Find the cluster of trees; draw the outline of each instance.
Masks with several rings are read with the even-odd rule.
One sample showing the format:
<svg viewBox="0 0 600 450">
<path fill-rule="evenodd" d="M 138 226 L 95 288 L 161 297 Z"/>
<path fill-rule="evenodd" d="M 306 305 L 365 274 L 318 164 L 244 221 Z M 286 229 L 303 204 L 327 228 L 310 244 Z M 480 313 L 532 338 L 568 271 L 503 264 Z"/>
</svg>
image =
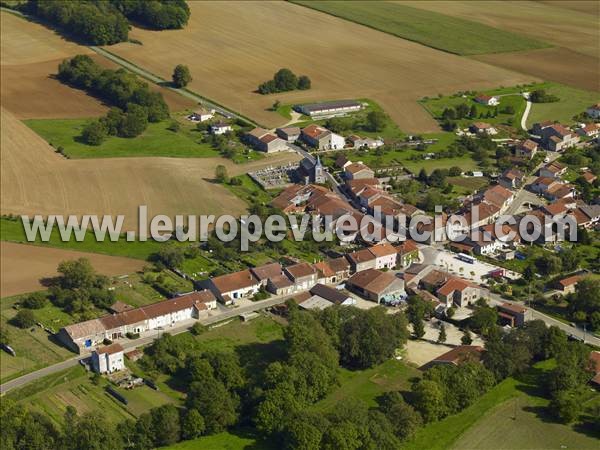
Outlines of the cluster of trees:
<svg viewBox="0 0 600 450">
<path fill-rule="evenodd" d="M 189 8 L 185 0 L 111 0 L 107 1 L 89 0 L 72 1 L 68 0 L 29 0 L 22 8 L 28 13 L 39 17 L 65 31 L 93 45 L 109 45 L 128 40 L 129 24 L 127 18 L 143 24 L 148 27 L 160 30 L 182 28 L 188 21 L 190 14 Z"/>
<path fill-rule="evenodd" d="M 592 330 L 600 330 L 600 280 L 588 277 L 577 282 L 575 293 L 567 295 L 567 298 L 569 315 L 574 321 L 588 324 Z"/>
<path fill-rule="evenodd" d="M 531 102 L 536 103 L 547 103 L 558 102 L 560 99 L 556 96 L 548 93 L 543 89 L 539 89 L 531 92 L 529 98 Z"/>
<path fill-rule="evenodd" d="M 328 119 L 325 123 L 325 127 L 336 133 L 341 133 L 353 130 L 361 130 L 375 132 L 380 132 L 384 130 L 389 121 L 388 116 L 382 111 L 374 111 L 376 110 L 367 112 L 366 116 L 357 118 L 353 117 L 336 117 Z"/>
<path fill-rule="evenodd" d="M 422 168 L 417 177 L 418 181 L 425 184 L 429 186 L 444 189 L 448 184 L 446 178 L 460 176 L 462 173 L 462 168 L 454 166 L 449 169 L 434 169 L 430 175 L 428 175 L 426 170 Z"/>
<path fill-rule="evenodd" d="M 114 303 L 115 299 L 114 293 L 107 289 L 109 281 L 108 277 L 96 273 L 89 260 L 82 258 L 78 258 L 80 259 L 64 261 L 59 264 L 57 270 L 59 274 L 54 281 L 49 290 L 52 303 L 71 314 L 77 314 L 84 318 L 88 317 L 94 308 L 99 308 L 106 309 Z"/>
<path fill-rule="evenodd" d="M 477 106 L 473 104 L 470 108 L 467 103 L 462 103 L 454 107 L 448 107 L 444 109 L 441 115 L 442 128 L 447 131 L 453 131 L 457 126 L 457 121 L 464 119 L 489 118 L 495 118 L 498 114 L 498 107 L 495 107 L 493 110 L 489 109 L 485 112 L 479 112 Z M 514 114 L 514 108 L 510 107 L 511 109 L 502 110 L 508 114 Z"/>
<path fill-rule="evenodd" d="M 78 37 L 94 45 L 109 45 L 128 40 L 129 24 L 127 20 L 111 3 L 96 1 L 45 0 L 30 0 L 26 5 L 27 12 L 43 19 L 73 35 Z"/>
<path fill-rule="evenodd" d="M 273 79 L 266 81 L 258 86 L 258 92 L 263 95 L 294 90 L 306 90 L 311 88 L 311 81 L 309 77 L 305 75 L 299 76 L 295 75 L 290 69 L 282 68 L 274 74 Z"/>
<path fill-rule="evenodd" d="M 179 29 L 184 27 L 187 23 L 190 16 L 190 10 L 185 0 L 110 0 L 117 10 L 131 20 L 142 24 L 147 27 L 157 30 L 174 29 Z"/>
<path fill-rule="evenodd" d="M 58 79 L 75 87 L 86 91 L 116 106 L 110 109 L 106 116 L 87 125 L 81 134 L 84 142 L 90 145 L 100 145 L 108 135 L 115 135 L 123 137 L 134 137 L 140 134 L 146 129 L 149 122 L 159 122 L 169 117 L 169 110 L 161 94 L 150 90 L 147 83 L 139 80 L 136 76 L 121 69 L 115 71 L 103 68 L 86 55 L 78 55 L 70 59 L 64 60 L 59 66 Z"/>
</svg>

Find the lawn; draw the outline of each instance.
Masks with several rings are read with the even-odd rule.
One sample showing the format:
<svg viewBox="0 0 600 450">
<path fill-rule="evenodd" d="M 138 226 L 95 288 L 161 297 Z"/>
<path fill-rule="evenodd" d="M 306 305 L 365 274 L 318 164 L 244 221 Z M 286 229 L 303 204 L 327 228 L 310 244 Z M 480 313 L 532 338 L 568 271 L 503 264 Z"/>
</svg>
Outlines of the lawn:
<svg viewBox="0 0 600 450">
<path fill-rule="evenodd" d="M 115 256 L 121 256 L 142 259 L 146 260 L 152 254 L 159 250 L 161 243 L 151 240 L 143 242 L 138 240 L 128 243 L 122 235 L 118 241 L 114 242 L 107 239 L 103 242 L 97 242 L 93 233 L 86 233 L 84 240 L 79 242 L 72 239 L 66 242 L 62 242 L 58 229 L 53 227 L 49 242 L 42 242 L 40 237 L 32 244 L 86 252 L 105 254 Z M 21 243 L 28 243 L 21 220 L 12 220 L 5 218 L 0 218 L 0 240 Z"/>
<path fill-rule="evenodd" d="M 549 47 L 549 45 L 521 35 L 492 27 L 476 22 L 429 11 L 418 9 L 403 5 L 384 2 L 360 1 L 347 2 L 337 1 L 293 1 L 296 3 L 311 8 L 409 40 L 440 50 L 460 55 L 471 55 L 517 51 L 539 48 Z"/>
<path fill-rule="evenodd" d="M 73 406 L 81 413 L 90 412 L 96 414 L 103 414 L 110 422 L 117 423 L 127 419 L 132 419 L 154 407 L 174 401 L 161 391 L 155 391 L 146 386 L 142 386 L 131 390 L 125 390 L 112 386 L 115 390 L 124 396 L 128 401 L 127 405 L 122 404 L 106 392 L 106 388 L 109 384 L 108 380 L 103 378 L 98 385 L 94 384 L 89 373 L 82 366 L 78 365 L 70 369 L 49 376 L 29 384 L 24 388 L 9 393 L 8 397 L 18 401 L 27 406 L 30 410 L 44 413 L 59 425 L 63 420 L 63 416 L 67 406 Z"/>
<path fill-rule="evenodd" d="M 553 422 L 542 409 L 548 403 L 547 399 L 541 396 L 540 387 L 544 386 L 544 376 L 553 366 L 551 361 L 545 361 L 537 364 L 519 379 L 509 378 L 500 383 L 462 412 L 435 423 L 430 424 L 418 431 L 414 439 L 404 444 L 403 449 L 426 449 L 430 450 L 454 448 L 461 449 L 467 448 L 488 449 L 508 448 L 513 449 L 533 449 L 562 448 L 561 444 L 569 444 L 568 448 L 596 448 L 597 440 L 587 435 L 578 432 L 572 427 Z M 598 393 L 592 392 L 587 402 L 598 401 Z"/>
<path fill-rule="evenodd" d="M 100 146 L 92 146 L 84 144 L 79 138 L 84 127 L 91 119 L 33 119 L 24 121 L 27 125 L 55 148 L 63 147 L 64 154 L 71 158 L 100 158 L 157 156 L 170 157 L 191 157 L 198 158 L 219 156 L 218 152 L 207 143 L 199 143 L 202 134 L 196 131 L 197 139 L 192 138 L 192 134 L 183 130 L 176 132 L 168 130 L 170 121 L 149 124 L 147 130 L 137 137 L 133 138 L 108 137 Z"/>
<path fill-rule="evenodd" d="M 457 121 L 460 128 L 466 128 L 476 121 L 480 121 L 496 125 L 501 125 L 519 128 L 520 121 L 525 110 L 526 102 L 520 91 L 527 90 L 531 90 L 540 87 L 544 87 L 544 84 L 525 87 L 521 86 L 515 87 L 493 89 L 475 93 L 448 96 L 433 98 L 426 98 L 418 102 L 437 120 L 441 120 L 443 111 L 447 108 L 455 108 L 461 104 L 465 104 L 470 108 L 475 105 L 478 115 L 474 118 L 465 118 Z M 499 96 L 499 105 L 495 107 L 483 105 L 475 102 L 474 97 L 481 93 L 493 96 Z M 503 113 L 504 109 L 508 107 L 513 107 L 514 113 Z M 496 117 L 486 117 L 489 113 L 493 113 L 498 110 Z"/>
<path fill-rule="evenodd" d="M 449 177 L 445 180 L 454 187 L 453 193 L 461 195 L 469 195 L 474 193 L 478 191 L 489 184 L 489 179 L 485 177 L 465 177 L 460 176 L 456 177 Z"/>
<path fill-rule="evenodd" d="M 249 205 L 255 202 L 258 202 L 262 204 L 267 204 L 278 194 L 279 190 L 270 190 L 267 192 L 264 190 L 246 174 L 235 177 L 241 181 L 240 185 L 225 184 L 224 186 L 239 198 L 247 202 Z"/>
<path fill-rule="evenodd" d="M 202 437 L 188 441 L 184 441 L 165 448 L 168 450 L 195 450 L 199 449 L 208 450 L 265 450 L 278 448 L 272 443 L 266 442 L 252 430 L 236 430 L 229 432 L 225 432 L 209 436 Z"/>
<path fill-rule="evenodd" d="M 370 406 L 376 406 L 376 398 L 387 391 L 401 391 L 410 389 L 411 379 L 420 376 L 420 372 L 416 369 L 409 366 L 402 362 L 392 359 L 372 368 L 359 371 L 352 371 L 341 368 L 339 374 L 340 385 L 324 399 L 318 402 L 314 407 L 316 410 L 323 411 L 331 410 L 339 402 L 344 399 L 349 397 L 359 399 L 365 402 Z"/>
<path fill-rule="evenodd" d="M 557 96 L 560 100 L 553 103 L 539 103 L 533 104 L 531 110 L 527 123 L 530 127 L 534 123 L 549 120 L 556 120 L 562 122 L 567 125 L 573 124 L 573 116 L 582 113 L 590 106 L 598 102 L 600 98 L 600 94 L 594 92 L 578 89 L 568 86 L 556 83 L 544 83 L 543 87 L 547 93 Z"/>
</svg>

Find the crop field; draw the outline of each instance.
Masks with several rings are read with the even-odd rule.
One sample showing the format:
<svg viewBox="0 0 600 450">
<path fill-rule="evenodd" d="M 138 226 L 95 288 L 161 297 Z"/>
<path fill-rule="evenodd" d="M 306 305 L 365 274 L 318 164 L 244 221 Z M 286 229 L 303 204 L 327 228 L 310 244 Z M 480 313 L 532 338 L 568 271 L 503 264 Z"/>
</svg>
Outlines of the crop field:
<svg viewBox="0 0 600 450">
<path fill-rule="evenodd" d="M 1 12 L 2 39 L 1 44 L 2 55 L 1 86 L 2 106 L 16 115 L 19 119 L 44 118 L 74 118 L 99 116 L 107 112 L 108 106 L 82 91 L 71 88 L 57 80 L 54 76 L 57 72 L 58 65 L 64 59 L 79 54 L 90 54 L 95 61 L 107 68 L 116 69 L 116 65 L 105 58 L 92 52 L 89 48 L 67 41 L 51 30 L 39 24 L 33 23 L 9 13 Z M 151 84 L 152 89 L 161 91 L 172 111 L 194 108 L 194 102 L 166 89 Z"/>
<path fill-rule="evenodd" d="M 111 276 L 128 274 L 142 269 L 144 262 L 136 259 L 109 256 L 44 247 L 6 242 L 0 243 L 1 265 L 0 297 L 4 297 L 43 289 L 41 282 L 44 278 L 52 277 L 57 274 L 56 269 L 61 261 L 83 257 L 88 258 L 96 270 L 100 273 Z"/>
<path fill-rule="evenodd" d="M 600 30 L 597 25 L 599 9 L 598 2 L 568 1 L 544 2 L 521 1 L 508 3 L 503 1 L 401 1 L 400 4 L 473 21 L 523 35 L 554 45 L 554 48 L 475 56 L 477 60 L 547 80 L 554 81 L 585 89 L 599 91 L 600 87 L 597 70 L 600 64 Z"/>
<path fill-rule="evenodd" d="M 517 34 L 469 20 L 403 5 L 386 2 L 358 1 L 293 1 L 299 4 L 406 39 L 417 42 L 430 47 L 460 55 L 469 55 L 523 50 L 547 47 L 547 44 Z"/>
<path fill-rule="evenodd" d="M 116 158 L 97 160 L 64 160 L 41 138 L 9 112 L 2 109 L 1 164 L 2 214 L 99 214 L 125 215 L 124 230 L 134 229 L 138 218 L 137 210 L 139 205 L 148 205 L 149 218 L 155 214 L 166 214 L 172 217 L 177 214 L 241 214 L 248 206 L 224 187 L 213 182 L 215 166 L 222 163 L 228 168 L 230 176 L 267 166 L 286 163 L 298 159 L 296 153 L 281 153 L 242 165 L 238 165 L 220 158 L 186 159 L 174 158 Z"/>
<path fill-rule="evenodd" d="M 124 43 L 109 47 L 111 52 L 163 78 L 169 78 L 174 66 L 183 61 L 189 66 L 194 79 L 188 88 L 269 126 L 279 126 L 287 120 L 270 108 L 277 99 L 283 104 L 303 103 L 329 99 L 370 98 L 379 104 L 404 132 L 438 131 L 437 124 L 416 102 L 419 98 L 470 89 L 486 89 L 535 81 L 535 78 L 439 51 L 306 8 L 285 2 L 191 2 L 192 15 L 185 29 L 157 33 L 135 28 L 130 33 L 132 38 L 140 40 L 143 45 Z M 288 67 L 296 73 L 308 75 L 312 81 L 312 89 L 263 96 L 255 92 L 258 84 L 270 78 L 280 67 Z"/>
</svg>

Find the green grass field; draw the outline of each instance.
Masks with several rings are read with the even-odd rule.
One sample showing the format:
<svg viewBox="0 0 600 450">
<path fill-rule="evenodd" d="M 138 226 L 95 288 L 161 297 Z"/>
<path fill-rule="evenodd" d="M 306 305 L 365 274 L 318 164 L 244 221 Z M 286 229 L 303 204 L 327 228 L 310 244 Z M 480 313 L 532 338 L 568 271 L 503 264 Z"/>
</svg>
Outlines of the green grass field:
<svg viewBox="0 0 600 450">
<path fill-rule="evenodd" d="M 263 450 L 276 449 L 275 444 L 265 441 L 251 430 L 237 430 L 230 432 L 225 432 L 209 436 L 202 437 L 188 441 L 183 441 L 172 446 L 166 447 L 167 450 L 195 450 L 199 449 L 206 450 Z"/>
<path fill-rule="evenodd" d="M 79 137 L 84 127 L 91 119 L 32 119 L 23 122 L 48 142 L 55 148 L 63 147 L 65 154 L 72 158 L 96 158 L 158 156 L 171 157 L 193 157 L 198 158 L 219 156 L 217 151 L 208 144 L 198 142 L 202 136 L 199 132 L 195 132 L 197 137 L 183 129 L 178 132 L 168 130 L 170 121 L 149 124 L 147 130 L 137 137 L 133 138 L 108 137 L 100 146 L 91 146 L 80 142 Z"/>
<path fill-rule="evenodd" d="M 402 5 L 385 2 L 359 1 L 346 2 L 338 1 L 293 1 L 296 3 L 311 8 L 357 23 L 409 40 L 440 50 L 461 55 L 470 55 L 516 51 L 548 47 L 549 45 L 521 35 L 488 26 L 483 24 Z"/>
<path fill-rule="evenodd" d="M 425 449 L 432 450 L 453 448 L 460 449 L 542 449 L 557 448 L 568 448 L 589 449 L 597 447 L 597 439 L 576 431 L 573 427 L 555 423 L 541 410 L 549 401 L 540 395 L 540 386 L 543 390 L 545 373 L 552 368 L 552 362 L 546 361 L 538 364 L 519 379 L 509 378 L 500 383 L 462 412 L 435 423 L 430 424 L 418 431 L 414 439 L 408 442 L 402 448 L 406 450 L 416 450 Z M 599 397 L 598 393 L 590 391 L 589 403 L 598 401 Z"/>
<path fill-rule="evenodd" d="M 18 401 L 33 411 L 37 411 L 45 414 L 58 424 L 62 423 L 66 407 L 70 405 L 76 408 L 79 413 L 91 412 L 95 414 L 103 414 L 110 422 L 117 423 L 128 418 L 134 418 L 154 407 L 174 401 L 161 391 L 155 391 L 146 386 L 142 386 L 131 390 L 126 390 L 112 386 L 115 390 L 124 396 L 128 401 L 127 405 L 122 404 L 105 391 L 109 383 L 105 378 L 97 385 L 92 382 L 90 374 L 82 366 L 78 365 L 76 367 L 51 375 L 29 384 L 24 388 L 9 393 L 8 397 Z"/>
<path fill-rule="evenodd" d="M 352 371 L 345 369 L 340 369 L 339 386 L 325 398 L 316 404 L 314 408 L 320 411 L 328 411 L 335 407 L 337 403 L 346 398 L 354 398 L 362 400 L 370 406 L 375 408 L 377 397 L 388 391 L 406 390 L 410 389 L 411 379 L 420 376 L 420 372 L 416 369 L 396 360 L 389 360 L 373 368 L 359 371 Z"/>
<path fill-rule="evenodd" d="M 559 97 L 560 101 L 552 103 L 536 103 L 532 105 L 531 111 L 526 124 L 531 127 L 534 123 L 548 120 L 556 120 L 562 122 L 567 125 L 574 124 L 573 116 L 582 113 L 591 105 L 597 103 L 600 99 L 600 93 L 582 90 L 556 83 L 544 83 L 543 87 L 547 93 Z"/>
<path fill-rule="evenodd" d="M 25 374 L 67 359 L 74 356 L 72 352 L 54 342 L 51 338 L 51 335 L 36 325 L 29 329 L 20 329 L 7 323 L 18 311 L 12 308 L 17 298 L 4 298 L 0 304 L 0 326 L 9 333 L 9 345 L 15 350 L 17 357 L 12 356 L 1 350 L 0 359 L 0 382 L 5 382 Z M 49 305 L 42 309 L 34 311 L 35 319 L 57 330 L 61 326 L 74 322 L 71 317 L 63 313 L 56 307 Z"/>
<path fill-rule="evenodd" d="M 454 187 L 453 193 L 460 195 L 468 195 L 473 193 L 488 185 L 489 183 L 489 179 L 485 177 L 448 177 L 446 181 Z"/>
<path fill-rule="evenodd" d="M 36 241 L 31 243 L 27 241 L 24 229 L 20 219 L 12 220 L 5 218 L 0 218 L 0 240 L 13 242 L 39 245 L 86 252 L 98 253 L 115 256 L 121 256 L 142 259 L 146 260 L 151 255 L 159 250 L 161 243 L 151 240 L 144 242 L 139 241 L 127 242 L 124 237 L 120 237 L 118 241 L 114 242 L 107 240 L 100 242 L 96 241 L 93 233 L 86 233 L 84 241 L 79 242 L 72 239 L 66 242 L 61 241 L 58 229 L 53 227 L 49 242 L 42 242 L 38 234 Z"/>
</svg>

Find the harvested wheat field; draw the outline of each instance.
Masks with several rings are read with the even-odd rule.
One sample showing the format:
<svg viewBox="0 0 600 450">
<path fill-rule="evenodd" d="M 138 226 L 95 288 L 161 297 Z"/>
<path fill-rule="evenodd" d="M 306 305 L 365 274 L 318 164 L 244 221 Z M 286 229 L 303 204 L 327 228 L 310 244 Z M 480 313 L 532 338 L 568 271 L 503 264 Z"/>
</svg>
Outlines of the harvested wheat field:
<svg viewBox="0 0 600 450">
<path fill-rule="evenodd" d="M 246 204 L 222 186 L 211 182 L 216 165 L 224 164 L 232 175 L 243 173 L 258 168 L 299 159 L 295 153 L 283 153 L 245 165 L 235 165 L 230 161 L 219 158 L 189 159 L 165 158 L 120 158 L 96 160 L 67 160 L 56 154 L 48 144 L 7 110 L 2 109 L 1 120 L 1 201 L 0 210 L 2 214 L 75 214 L 121 214 L 125 215 L 125 229 L 135 229 L 138 205 L 148 205 L 149 215 L 162 214 L 240 214 L 246 209 Z"/>
<path fill-rule="evenodd" d="M 39 24 L 33 23 L 8 13 L 1 13 L 1 90 L 2 106 L 15 114 L 19 119 L 68 118 L 93 117 L 103 115 L 109 107 L 82 91 L 71 88 L 57 80 L 54 76 L 61 61 L 77 54 L 88 54 L 103 66 L 112 69 L 118 68 L 115 64 L 103 57 L 92 52 L 89 48 L 67 41 L 51 30 Z M 151 84 L 152 89 L 160 90 L 172 111 L 176 111 L 193 108 L 194 102 L 166 89 Z"/>
<path fill-rule="evenodd" d="M 478 89 L 512 85 L 535 80 L 535 78 L 435 50 L 306 8 L 285 2 L 190 2 L 192 15 L 185 29 L 157 33 L 133 28 L 130 37 L 142 41 L 142 46 L 124 42 L 110 47 L 110 51 L 164 78 L 169 78 L 175 65 L 183 62 L 190 67 L 193 78 L 190 89 L 242 113 L 267 126 L 281 125 L 285 120 L 268 110 L 276 100 L 287 103 L 350 98 L 371 98 L 378 102 L 404 131 L 435 131 L 438 125 L 415 101 L 422 97 L 468 89 Z M 312 80 L 312 90 L 264 96 L 255 93 L 258 84 L 270 78 L 280 67 L 287 67 L 299 74 L 307 74 Z"/>
<path fill-rule="evenodd" d="M 588 2 L 578 1 L 573 2 L 491 1 L 400 1 L 399 3 L 477 22 L 529 36 L 556 46 L 555 48 L 493 55 L 479 55 L 474 59 L 524 73 L 547 80 L 560 82 L 579 88 L 600 91 L 600 78 L 598 74 L 600 63 L 600 29 L 598 25 L 599 2 L 592 1 Z"/>
<path fill-rule="evenodd" d="M 5 242 L 0 242 L 1 279 L 0 288 L 0 297 L 5 297 L 43 289 L 42 280 L 57 275 L 56 268 L 60 262 L 83 257 L 89 259 L 94 268 L 100 273 L 109 276 L 115 276 L 133 273 L 142 269 L 146 262 L 136 259 L 103 255 L 30 245 Z"/>
</svg>

